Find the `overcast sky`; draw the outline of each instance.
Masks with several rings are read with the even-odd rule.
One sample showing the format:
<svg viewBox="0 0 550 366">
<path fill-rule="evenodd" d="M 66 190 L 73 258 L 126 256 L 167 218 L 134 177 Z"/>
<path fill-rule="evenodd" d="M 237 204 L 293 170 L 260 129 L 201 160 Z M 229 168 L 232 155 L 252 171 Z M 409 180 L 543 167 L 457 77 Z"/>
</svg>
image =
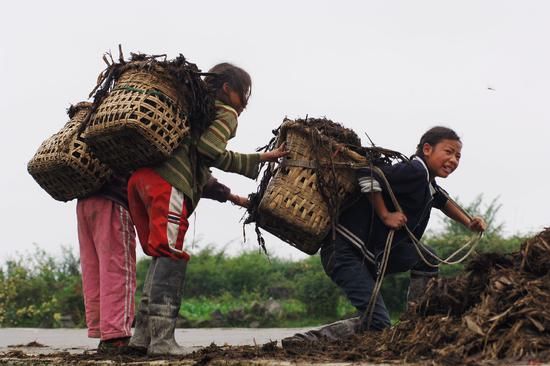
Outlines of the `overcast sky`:
<svg viewBox="0 0 550 366">
<path fill-rule="evenodd" d="M 4 3 L 0 16 L 0 111 L 2 138 L 0 145 L 2 203 L 0 261 L 32 249 L 33 242 L 50 253 L 58 253 L 61 245 L 77 248 L 75 202 L 56 202 L 41 189 L 27 172 L 26 165 L 42 141 L 62 127 L 67 120 L 65 110 L 69 105 L 86 99 L 103 67 L 102 53 L 111 49 L 116 58 L 119 42 L 125 52 L 165 53 L 172 58 L 181 53 L 204 70 L 219 62 L 228 61 L 244 67 L 253 78 L 253 93 L 249 106 L 240 117 L 238 131 L 228 148 L 241 152 L 251 152 L 271 139 L 271 130 L 279 125 L 284 117 L 324 116 L 352 128 L 363 138 L 366 131 L 378 145 L 411 154 L 423 131 L 439 123 L 455 129 L 463 139 L 463 156 L 459 170 L 439 183 L 464 203 L 483 193 L 486 203 L 497 197 L 502 206 L 497 219 L 505 224 L 506 234 L 535 232 L 550 224 L 548 202 L 550 115 L 549 103 L 550 69 L 550 3 L 543 1 L 294 1 L 100 1 L 21 1 Z M 247 228 L 247 243 L 242 243 L 241 211 L 234 206 L 201 200 L 189 234 L 199 240 L 198 248 L 212 242 L 232 253 L 257 247 L 252 228 Z M 215 175 L 239 194 L 255 191 L 257 183 L 244 177 L 215 171 Z M 280 257 L 303 258 L 299 251 L 267 234 L 267 249 Z M 437 219 L 429 227 L 437 230 Z"/>
</svg>

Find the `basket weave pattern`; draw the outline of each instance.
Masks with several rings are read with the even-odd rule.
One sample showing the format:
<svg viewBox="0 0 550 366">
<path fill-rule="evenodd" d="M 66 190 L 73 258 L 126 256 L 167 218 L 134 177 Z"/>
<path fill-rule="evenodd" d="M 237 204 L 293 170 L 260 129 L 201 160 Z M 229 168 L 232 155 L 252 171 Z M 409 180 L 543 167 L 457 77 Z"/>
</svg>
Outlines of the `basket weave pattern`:
<svg viewBox="0 0 550 366">
<path fill-rule="evenodd" d="M 98 160 L 90 150 L 87 145 L 78 135 L 79 130 L 91 109 L 91 103 L 80 103 L 74 107 L 76 112 L 70 120 L 60 131 L 44 141 L 28 164 L 28 171 L 40 186 L 56 200 L 66 201 L 87 196 L 100 188 L 112 173 L 110 168 Z"/>
<path fill-rule="evenodd" d="M 83 138 L 88 141 L 94 151 L 102 161 L 119 171 L 130 171 L 142 166 L 153 165 L 168 158 L 188 133 L 189 126 L 186 112 L 177 97 L 174 89 L 160 70 L 145 70 L 137 68 L 128 68 L 116 82 L 113 89 L 97 108 L 83 134 Z"/>
<path fill-rule="evenodd" d="M 259 226 L 308 254 L 314 254 L 319 248 L 323 240 L 329 231 L 331 222 L 329 208 L 318 187 L 319 183 L 316 170 L 312 168 L 317 163 L 328 166 L 333 163 L 365 163 L 366 159 L 328 138 L 320 135 L 321 142 L 317 156 L 313 152 L 311 133 L 310 129 L 292 121 L 287 121 L 280 130 L 280 144 L 284 141 L 289 152 L 288 161 L 297 163 L 282 164 L 269 183 L 259 206 L 260 218 Z M 326 185 L 337 188 L 339 199 L 343 202 L 356 188 L 356 178 L 354 169 L 343 167 L 336 167 L 335 173 L 329 168 L 321 170 Z M 317 161 L 316 156 L 322 157 Z M 297 166 L 302 162 L 304 166 Z"/>
</svg>

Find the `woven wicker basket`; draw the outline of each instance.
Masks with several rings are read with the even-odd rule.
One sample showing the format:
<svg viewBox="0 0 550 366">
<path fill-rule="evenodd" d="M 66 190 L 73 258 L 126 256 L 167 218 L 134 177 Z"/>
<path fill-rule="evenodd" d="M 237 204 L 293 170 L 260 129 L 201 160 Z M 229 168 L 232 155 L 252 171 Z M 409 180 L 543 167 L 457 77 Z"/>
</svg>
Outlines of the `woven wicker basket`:
<svg viewBox="0 0 550 366">
<path fill-rule="evenodd" d="M 318 135 L 321 150 L 317 156 L 323 156 L 319 162 L 313 154 L 312 139 L 311 135 L 313 131 L 299 123 L 287 119 L 282 126 L 279 136 L 279 143 L 286 142 L 286 146 L 290 153 L 280 166 L 267 187 L 259 206 L 260 218 L 258 224 L 262 228 L 308 254 L 316 254 L 323 240 L 330 230 L 331 222 L 329 208 L 318 189 L 318 177 L 314 168 L 317 164 L 334 166 L 336 174 L 332 174 L 331 169 L 327 169 L 323 180 L 337 189 L 339 199 L 345 201 L 357 188 L 355 171 L 352 167 L 366 164 L 366 159 L 362 156 L 337 143 L 326 136 Z"/>
<path fill-rule="evenodd" d="M 40 186 L 56 200 L 66 201 L 87 196 L 100 188 L 106 181 L 111 174 L 111 169 L 106 165 L 100 162 L 89 149 L 87 145 L 79 136 L 79 131 L 83 122 L 91 110 L 91 103 L 82 102 L 73 107 L 74 114 L 62 129 L 42 143 L 33 157 L 28 164 L 28 171 Z"/>
<path fill-rule="evenodd" d="M 176 92 L 162 68 L 146 69 L 128 66 L 116 82 L 113 89 L 105 99 L 99 104 L 83 134 L 83 138 L 88 142 L 93 150 L 101 160 L 118 171 L 125 172 L 130 171 L 142 166 L 152 165 L 167 159 L 188 133 L 189 127 L 187 115 L 183 101 L 178 100 Z"/>
</svg>

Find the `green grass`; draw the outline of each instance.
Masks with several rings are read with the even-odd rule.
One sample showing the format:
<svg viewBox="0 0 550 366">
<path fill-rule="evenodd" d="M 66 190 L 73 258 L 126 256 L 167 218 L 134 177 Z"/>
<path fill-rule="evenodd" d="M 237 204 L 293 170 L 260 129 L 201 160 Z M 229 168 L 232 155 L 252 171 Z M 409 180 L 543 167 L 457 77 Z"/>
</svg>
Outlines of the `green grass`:
<svg viewBox="0 0 550 366">
<path fill-rule="evenodd" d="M 201 326 L 201 323 L 207 322 L 212 320 L 212 313 L 218 312 L 225 316 L 232 312 L 243 312 L 248 319 L 256 320 L 262 327 L 272 326 L 281 327 L 301 327 L 316 326 L 332 322 L 342 318 L 346 318 L 355 314 L 355 308 L 352 307 L 347 300 L 343 299 L 339 300 L 337 311 L 338 319 L 321 317 L 312 314 L 308 314 L 304 303 L 296 299 L 285 299 L 277 300 L 281 307 L 280 315 L 276 317 L 270 317 L 265 315 L 262 311 L 258 311 L 258 305 L 265 304 L 268 300 L 260 298 L 258 294 L 252 293 L 245 293 L 241 296 L 237 297 L 225 292 L 222 296 L 215 298 L 197 297 L 186 299 L 184 297 L 180 310 L 180 315 L 186 319 L 195 326 Z"/>
</svg>

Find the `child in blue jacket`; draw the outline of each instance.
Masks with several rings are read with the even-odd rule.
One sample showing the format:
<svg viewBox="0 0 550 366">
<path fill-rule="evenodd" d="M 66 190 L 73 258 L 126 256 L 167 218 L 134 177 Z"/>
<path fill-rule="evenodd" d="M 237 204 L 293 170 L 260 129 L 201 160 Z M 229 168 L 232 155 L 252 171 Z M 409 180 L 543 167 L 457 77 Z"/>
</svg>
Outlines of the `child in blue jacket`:
<svg viewBox="0 0 550 366">
<path fill-rule="evenodd" d="M 448 177 L 458 167 L 461 155 L 462 144 L 457 134 L 451 129 L 438 126 L 427 131 L 421 138 L 415 154 L 411 160 L 380 168 L 388 182 L 402 210 L 398 211 L 394 206 L 384 179 L 376 170 L 366 168 L 358 171 L 358 179 L 362 194 L 359 200 L 341 215 L 336 231 L 336 240 L 329 238 L 321 250 L 321 259 L 325 272 L 343 291 L 354 306 L 363 315 L 372 296 L 377 271 L 390 230 L 395 230 L 386 273 L 412 272 L 407 301 L 413 303 L 423 291 L 430 278 L 437 276 L 438 270 L 433 256 L 425 252 L 434 250 L 425 247 L 424 256 L 426 260 L 422 259 L 405 229 L 405 224 L 419 241 L 427 227 L 432 207 L 438 208 L 447 216 L 476 232 L 485 231 L 486 225 L 481 217 L 470 218 L 448 199 L 447 194 L 440 188 L 435 179 Z M 288 346 L 305 341 L 314 341 L 322 337 L 337 339 L 353 334 L 360 329 L 365 329 L 366 324 L 360 324 L 360 318 L 351 318 L 319 329 L 284 339 L 282 343 Z M 390 318 L 382 297 L 378 294 L 369 330 L 380 330 L 390 326 Z"/>
</svg>

